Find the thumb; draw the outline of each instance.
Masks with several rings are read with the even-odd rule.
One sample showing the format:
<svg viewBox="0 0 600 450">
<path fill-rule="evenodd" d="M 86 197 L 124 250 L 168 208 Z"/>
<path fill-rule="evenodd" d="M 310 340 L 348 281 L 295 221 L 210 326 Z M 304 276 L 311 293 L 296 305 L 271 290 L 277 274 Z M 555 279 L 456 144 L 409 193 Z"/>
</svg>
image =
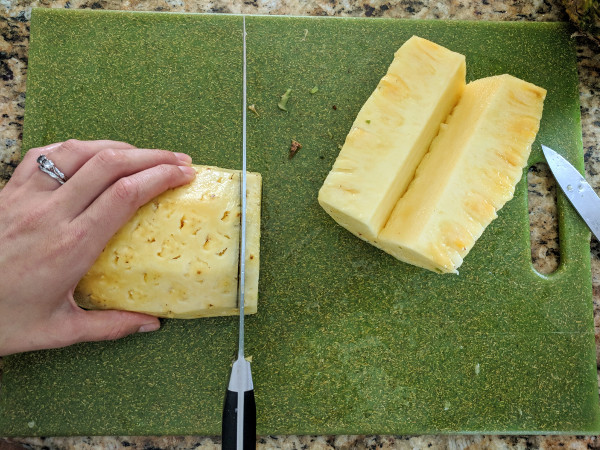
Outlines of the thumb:
<svg viewBox="0 0 600 450">
<path fill-rule="evenodd" d="M 113 340 L 118 339 L 137 332 L 145 332 L 156 331 L 161 327 L 158 318 L 144 314 L 131 312 L 110 310 L 102 311 L 82 311 L 77 320 L 80 321 L 80 332 L 78 341 L 82 342 L 91 341 Z"/>
</svg>

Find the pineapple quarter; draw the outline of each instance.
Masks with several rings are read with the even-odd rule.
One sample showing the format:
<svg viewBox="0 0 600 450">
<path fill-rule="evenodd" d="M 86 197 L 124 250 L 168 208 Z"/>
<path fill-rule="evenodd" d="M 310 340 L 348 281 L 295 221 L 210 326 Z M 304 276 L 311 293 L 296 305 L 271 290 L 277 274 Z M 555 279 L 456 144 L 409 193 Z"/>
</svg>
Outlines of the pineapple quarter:
<svg viewBox="0 0 600 450">
<path fill-rule="evenodd" d="M 465 86 L 465 57 L 427 40 L 413 36 L 396 51 L 394 59 L 387 72 L 359 112 L 341 150 L 318 195 L 318 201 L 327 213 L 342 226 L 363 239 L 373 241 L 382 229 L 398 199 L 406 189 L 418 165 L 438 131 L 440 124 L 456 104 Z"/>
<path fill-rule="evenodd" d="M 194 165 L 197 175 L 190 184 L 167 191 L 140 208 L 131 220 L 122 227 L 109 242 L 95 263 L 77 286 L 75 297 L 80 306 L 92 309 L 116 309 L 140 312 L 162 317 L 191 318 L 239 314 L 237 303 L 237 291 L 240 227 L 240 171 Z M 261 191 L 261 174 L 247 172 L 247 235 L 245 290 L 245 312 L 251 314 L 257 311 L 259 263 Z"/>
<path fill-rule="evenodd" d="M 399 199 L 387 223 L 377 239 L 376 245 L 401 260 L 437 272 L 456 273 L 464 258 L 503 205 L 513 197 L 515 186 L 521 178 L 540 124 L 546 90 L 509 75 L 501 75 L 478 80 L 468 84 L 457 106 L 440 129 L 439 135 L 433 140 L 430 150 L 418 167 L 415 177 L 404 196 Z"/>
</svg>

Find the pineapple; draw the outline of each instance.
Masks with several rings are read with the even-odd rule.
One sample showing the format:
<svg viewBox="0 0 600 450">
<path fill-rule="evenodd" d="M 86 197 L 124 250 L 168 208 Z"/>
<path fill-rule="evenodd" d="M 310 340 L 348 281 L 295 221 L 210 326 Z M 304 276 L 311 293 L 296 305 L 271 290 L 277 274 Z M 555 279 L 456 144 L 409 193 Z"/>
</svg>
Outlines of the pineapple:
<svg viewBox="0 0 600 450">
<path fill-rule="evenodd" d="M 418 165 L 438 130 L 440 124 L 456 104 L 465 86 L 465 57 L 431 42 L 413 35 L 397 52 L 387 72 L 358 114 L 334 165 L 319 192 L 318 202 L 338 223 L 362 239 L 373 241 L 384 226 L 397 200 L 406 189 Z"/>
<path fill-rule="evenodd" d="M 107 245 L 95 263 L 77 286 L 75 297 L 80 306 L 92 309 L 119 309 L 145 313 L 161 317 L 190 318 L 239 314 L 237 292 L 240 228 L 240 172 L 208 166 L 194 166 L 198 175 L 192 183 L 163 193 L 139 209 L 132 219 L 120 229 Z M 251 314 L 257 311 L 259 267 L 261 186 L 260 173 L 247 173 L 247 232 L 245 298 L 245 312 Z"/>
<path fill-rule="evenodd" d="M 467 85 L 458 104 L 441 128 L 438 136 L 433 140 L 430 150 L 418 167 L 415 177 L 403 197 L 398 200 L 389 219 L 374 244 L 401 260 L 433 271 L 446 273 L 456 272 L 466 255 L 491 221 L 497 217 L 496 213 L 514 194 L 514 189 L 522 174 L 539 127 L 546 90 L 507 74 L 473 81 Z"/>
</svg>

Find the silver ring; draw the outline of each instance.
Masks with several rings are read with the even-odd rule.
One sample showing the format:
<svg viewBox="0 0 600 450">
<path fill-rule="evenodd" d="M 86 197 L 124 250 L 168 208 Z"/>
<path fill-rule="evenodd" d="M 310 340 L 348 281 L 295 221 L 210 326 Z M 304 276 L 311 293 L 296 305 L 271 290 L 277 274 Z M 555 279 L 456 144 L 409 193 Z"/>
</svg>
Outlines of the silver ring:
<svg viewBox="0 0 600 450">
<path fill-rule="evenodd" d="M 55 166 L 53 162 L 44 155 L 40 155 L 37 159 L 37 163 L 39 164 L 39 169 L 57 181 L 62 185 L 68 180 L 63 173 Z"/>
</svg>

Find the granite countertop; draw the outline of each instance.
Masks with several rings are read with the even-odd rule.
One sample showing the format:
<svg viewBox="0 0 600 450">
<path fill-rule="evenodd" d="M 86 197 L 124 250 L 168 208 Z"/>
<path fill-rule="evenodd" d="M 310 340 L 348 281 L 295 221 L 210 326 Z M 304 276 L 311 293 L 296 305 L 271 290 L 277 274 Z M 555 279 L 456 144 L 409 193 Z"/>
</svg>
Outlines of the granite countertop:
<svg viewBox="0 0 600 450">
<path fill-rule="evenodd" d="M 567 21 L 568 17 L 559 0 L 450 0 L 446 2 L 421 0 L 388 1 L 378 0 L 363 1 L 357 0 L 250 0 L 242 2 L 225 0 L 0 0 L 0 136 L 0 188 L 7 182 L 19 161 L 25 102 L 30 11 L 32 7 L 107 9 L 113 10 L 190 12 L 374 17 L 514 21 Z M 270 436 L 260 438 L 258 448 L 445 448 L 449 447 L 464 448 L 496 447 L 593 448 L 600 446 L 599 437 L 555 436 L 475 436 Z M 584 149 L 587 179 L 598 191 L 600 184 L 600 46 L 585 36 L 574 34 L 577 48 Z M 532 225 L 532 258 L 537 269 L 545 274 L 551 272 L 558 265 L 558 248 L 554 200 L 557 189 L 543 165 L 529 172 L 530 202 L 530 217 Z M 119 437 L 57 437 L 0 439 L 0 448 L 105 448 L 220 448 L 220 437 Z M 591 250 L 594 315 L 596 330 L 597 356 L 600 350 L 600 243 L 592 237 Z"/>
</svg>

